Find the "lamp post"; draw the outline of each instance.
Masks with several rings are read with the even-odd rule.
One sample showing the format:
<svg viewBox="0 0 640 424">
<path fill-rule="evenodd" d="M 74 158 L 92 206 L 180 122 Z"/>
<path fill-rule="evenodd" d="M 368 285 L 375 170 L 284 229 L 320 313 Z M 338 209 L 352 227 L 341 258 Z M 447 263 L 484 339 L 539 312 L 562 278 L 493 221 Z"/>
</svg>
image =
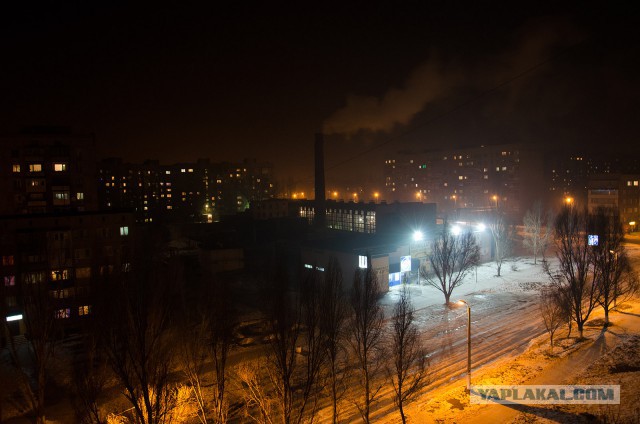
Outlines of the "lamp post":
<svg viewBox="0 0 640 424">
<path fill-rule="evenodd" d="M 493 195 L 492 198 L 494 200 L 496 209 L 498 209 L 498 197 L 497 195 Z"/>
<path fill-rule="evenodd" d="M 470 380 L 471 372 L 471 309 L 469 304 L 464 300 L 459 300 L 458 303 L 461 304 L 465 304 L 467 307 L 467 314 L 468 318 L 467 327 L 467 345 L 468 349 L 467 366 L 467 390 L 470 391 L 471 379 Z"/>
</svg>

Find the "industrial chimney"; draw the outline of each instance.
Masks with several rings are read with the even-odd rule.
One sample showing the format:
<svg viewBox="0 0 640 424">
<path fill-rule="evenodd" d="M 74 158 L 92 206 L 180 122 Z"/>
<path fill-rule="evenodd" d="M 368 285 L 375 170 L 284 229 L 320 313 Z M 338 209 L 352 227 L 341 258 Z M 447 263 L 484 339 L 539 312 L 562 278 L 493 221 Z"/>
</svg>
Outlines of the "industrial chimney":
<svg viewBox="0 0 640 424">
<path fill-rule="evenodd" d="M 315 221 L 315 225 L 319 227 L 325 227 L 325 211 L 326 213 L 325 193 L 324 156 L 324 141 L 322 132 L 315 135 Z"/>
</svg>

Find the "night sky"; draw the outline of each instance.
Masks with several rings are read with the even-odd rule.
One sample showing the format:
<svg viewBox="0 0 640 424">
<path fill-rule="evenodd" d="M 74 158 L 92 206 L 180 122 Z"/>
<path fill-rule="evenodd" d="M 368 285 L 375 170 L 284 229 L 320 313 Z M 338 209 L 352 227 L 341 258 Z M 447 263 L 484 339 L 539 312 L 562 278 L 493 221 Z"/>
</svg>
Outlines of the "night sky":
<svg viewBox="0 0 640 424">
<path fill-rule="evenodd" d="M 267 2 L 211 2 L 206 6 L 175 2 L 172 7 L 150 3 L 144 7 L 107 2 L 84 4 L 54 2 L 2 7 L 0 14 L 0 131 L 11 133 L 26 125 L 63 125 L 79 133 L 95 133 L 100 156 L 120 156 L 132 162 L 153 158 L 169 163 L 207 157 L 215 161 L 239 161 L 246 157 L 273 162 L 279 179 L 311 183 L 314 133 L 325 131 L 328 184 L 377 181 L 385 155 L 398 150 L 519 142 L 536 144 L 623 147 L 635 146 L 639 141 L 640 57 L 637 15 L 631 9 L 602 9 L 604 3 L 515 2 L 421 2 L 365 2 L 297 2 L 286 6 Z"/>
</svg>

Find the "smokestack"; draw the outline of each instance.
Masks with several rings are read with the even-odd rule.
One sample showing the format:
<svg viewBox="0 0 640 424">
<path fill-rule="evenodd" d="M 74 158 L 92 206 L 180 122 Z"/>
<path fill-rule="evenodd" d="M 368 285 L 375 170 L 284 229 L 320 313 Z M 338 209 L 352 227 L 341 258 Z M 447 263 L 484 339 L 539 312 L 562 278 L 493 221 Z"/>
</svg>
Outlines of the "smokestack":
<svg viewBox="0 0 640 424">
<path fill-rule="evenodd" d="M 325 198 L 325 186 L 324 163 L 324 141 L 322 132 L 315 135 L 315 224 L 319 227 L 324 227 L 325 223 L 325 213 L 326 209 Z"/>
</svg>

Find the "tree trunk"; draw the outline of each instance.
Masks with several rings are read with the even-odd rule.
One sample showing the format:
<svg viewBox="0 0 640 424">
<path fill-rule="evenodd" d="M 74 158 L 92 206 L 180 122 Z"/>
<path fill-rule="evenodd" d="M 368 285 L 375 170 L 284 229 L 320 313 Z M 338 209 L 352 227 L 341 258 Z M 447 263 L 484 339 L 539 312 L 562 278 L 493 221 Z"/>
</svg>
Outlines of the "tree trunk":
<svg viewBox="0 0 640 424">
<path fill-rule="evenodd" d="M 605 304 L 604 308 L 605 322 L 605 327 L 609 325 L 609 307 Z"/>
<path fill-rule="evenodd" d="M 399 401 L 398 406 L 402 421 L 403 424 L 406 424 L 406 418 L 404 414 L 402 402 L 403 401 Z"/>
</svg>

